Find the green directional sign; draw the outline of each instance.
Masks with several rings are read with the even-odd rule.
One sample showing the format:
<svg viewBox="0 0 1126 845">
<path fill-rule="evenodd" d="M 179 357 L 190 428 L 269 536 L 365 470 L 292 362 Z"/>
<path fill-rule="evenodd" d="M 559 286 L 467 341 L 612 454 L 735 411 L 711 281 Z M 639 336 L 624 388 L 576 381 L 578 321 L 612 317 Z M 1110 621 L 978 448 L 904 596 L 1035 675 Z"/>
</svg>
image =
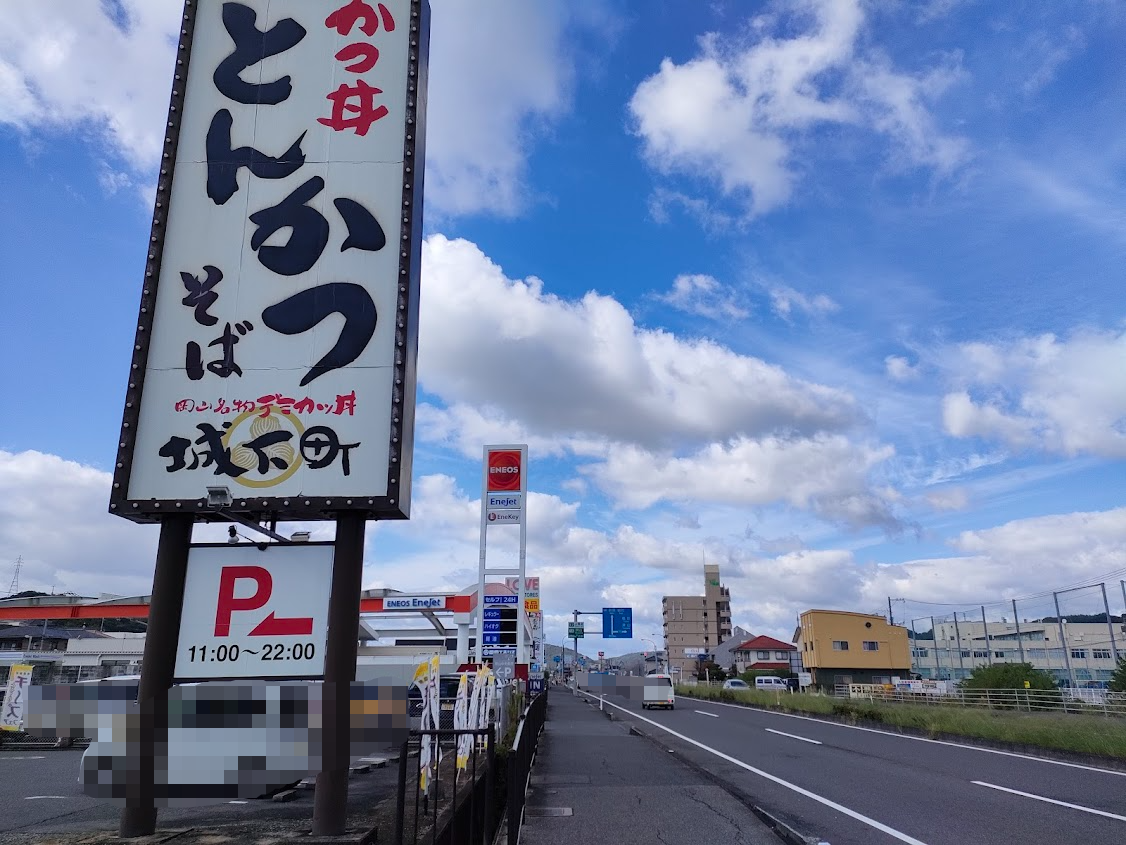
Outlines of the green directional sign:
<svg viewBox="0 0 1126 845">
<path fill-rule="evenodd" d="M 568 638 L 570 639 L 585 638 L 584 623 L 568 623 Z"/>
</svg>

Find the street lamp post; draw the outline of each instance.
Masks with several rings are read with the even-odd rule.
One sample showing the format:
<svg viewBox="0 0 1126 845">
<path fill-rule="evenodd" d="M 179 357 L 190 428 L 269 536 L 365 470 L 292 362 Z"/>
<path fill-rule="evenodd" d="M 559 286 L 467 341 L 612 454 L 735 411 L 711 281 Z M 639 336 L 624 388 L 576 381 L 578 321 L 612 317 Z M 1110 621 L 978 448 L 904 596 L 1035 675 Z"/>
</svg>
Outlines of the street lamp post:
<svg viewBox="0 0 1126 845">
<path fill-rule="evenodd" d="M 656 667 L 660 670 L 661 666 L 659 653 L 659 649 L 657 648 L 655 639 L 648 637 L 638 637 L 643 641 L 653 645 L 654 658 Z"/>
</svg>

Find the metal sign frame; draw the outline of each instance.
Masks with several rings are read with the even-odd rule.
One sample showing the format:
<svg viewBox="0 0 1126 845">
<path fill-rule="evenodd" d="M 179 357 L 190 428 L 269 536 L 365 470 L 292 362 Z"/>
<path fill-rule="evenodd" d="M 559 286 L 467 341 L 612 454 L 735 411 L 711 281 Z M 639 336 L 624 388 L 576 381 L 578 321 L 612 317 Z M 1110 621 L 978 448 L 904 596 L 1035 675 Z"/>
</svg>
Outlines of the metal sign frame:
<svg viewBox="0 0 1126 845">
<path fill-rule="evenodd" d="M 235 495 L 237 485 L 231 485 L 233 500 L 225 509 L 257 519 L 327 521 L 342 513 L 362 514 L 367 519 L 409 519 L 415 412 L 419 290 L 423 220 L 423 191 L 429 51 L 430 7 L 428 0 L 407 0 L 410 9 L 403 146 L 404 165 L 401 202 L 401 243 L 391 246 L 399 250 L 396 312 L 379 316 L 395 323 L 393 376 L 391 394 L 376 401 L 390 405 L 390 430 L 386 495 L 302 496 Z M 173 194 L 173 182 L 184 115 L 190 63 L 200 0 L 185 0 L 144 277 L 109 506 L 110 512 L 138 523 L 157 522 L 168 514 L 188 514 L 207 522 L 215 512 L 208 506 L 205 485 L 223 477 L 201 475 L 200 496 L 161 500 L 130 498 L 129 491 L 135 457 L 145 379 L 152 343 L 158 290 Z M 315 14 L 331 12 L 337 4 L 317 3 Z"/>
<path fill-rule="evenodd" d="M 518 579 L 514 604 L 517 609 L 517 629 L 516 660 L 518 665 L 527 663 L 527 636 L 528 616 L 525 604 L 527 588 L 526 565 L 528 474 L 528 448 L 526 444 L 492 444 L 483 446 L 478 587 L 478 604 L 474 614 L 478 633 L 478 655 L 483 654 L 483 632 L 484 610 L 487 603 L 485 592 L 487 583 L 493 578 L 505 579 L 513 577 Z M 487 564 L 487 535 L 490 525 L 511 525 L 512 523 L 489 522 L 489 495 L 497 492 L 489 490 L 490 452 L 518 452 L 520 456 L 520 479 L 519 490 L 504 490 L 504 494 L 519 496 L 519 507 L 513 511 L 519 513 L 519 555 L 517 568 L 490 568 Z"/>
</svg>

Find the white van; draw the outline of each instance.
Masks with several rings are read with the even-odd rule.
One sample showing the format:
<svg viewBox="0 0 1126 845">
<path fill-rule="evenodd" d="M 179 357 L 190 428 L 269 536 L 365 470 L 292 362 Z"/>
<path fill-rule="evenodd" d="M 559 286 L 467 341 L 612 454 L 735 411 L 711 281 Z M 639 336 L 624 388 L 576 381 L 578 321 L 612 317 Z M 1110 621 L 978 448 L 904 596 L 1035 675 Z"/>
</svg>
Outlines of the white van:
<svg viewBox="0 0 1126 845">
<path fill-rule="evenodd" d="M 675 697 L 673 681 L 669 674 L 651 674 L 644 677 L 644 691 L 642 705 L 643 709 L 650 709 L 654 707 L 664 707 L 670 709 L 675 709 Z"/>
<path fill-rule="evenodd" d="M 755 678 L 755 689 L 760 690 L 786 692 L 789 688 L 785 680 L 776 676 L 760 676 Z"/>
</svg>

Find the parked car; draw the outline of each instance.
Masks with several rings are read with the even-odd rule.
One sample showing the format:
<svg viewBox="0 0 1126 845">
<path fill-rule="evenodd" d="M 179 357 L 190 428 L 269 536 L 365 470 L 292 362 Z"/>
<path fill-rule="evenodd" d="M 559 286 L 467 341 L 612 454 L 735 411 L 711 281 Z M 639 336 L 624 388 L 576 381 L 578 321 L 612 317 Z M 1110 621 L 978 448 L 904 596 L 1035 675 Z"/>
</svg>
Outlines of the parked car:
<svg viewBox="0 0 1126 845">
<path fill-rule="evenodd" d="M 778 691 L 788 691 L 789 687 L 785 680 L 776 676 L 760 676 L 755 678 L 755 690 Z"/>
<path fill-rule="evenodd" d="M 735 678 L 737 679 L 730 679 L 724 682 L 723 689 L 728 690 L 750 690 L 751 688 L 745 681 Z"/>
</svg>

